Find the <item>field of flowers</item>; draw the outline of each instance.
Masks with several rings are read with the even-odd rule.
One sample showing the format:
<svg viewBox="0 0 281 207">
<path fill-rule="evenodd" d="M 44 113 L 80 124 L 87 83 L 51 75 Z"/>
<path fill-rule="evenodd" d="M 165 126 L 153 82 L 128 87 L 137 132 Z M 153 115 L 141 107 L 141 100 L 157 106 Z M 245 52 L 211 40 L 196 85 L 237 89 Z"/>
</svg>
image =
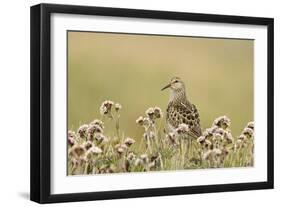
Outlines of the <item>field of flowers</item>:
<svg viewBox="0 0 281 207">
<path fill-rule="evenodd" d="M 120 129 L 120 120 L 122 107 L 119 103 L 115 103 L 111 101 L 104 101 L 100 107 L 101 118 L 93 120 L 91 123 L 82 125 L 75 131 L 68 130 L 68 175 L 95 174 L 110 173 L 133 172 L 140 172 L 170 170 L 237 167 L 242 167 L 253 166 L 254 162 L 254 122 L 249 122 L 244 128 L 239 136 L 233 136 L 230 129 L 231 120 L 228 117 L 222 116 L 215 119 L 211 127 L 204 130 L 202 136 L 196 139 L 188 136 L 189 127 L 185 124 L 181 124 L 173 131 L 160 130 L 159 122 L 164 119 L 160 107 L 152 107 L 146 110 L 145 114 L 136 119 L 136 127 L 143 127 L 143 135 L 141 139 L 129 137 Z M 105 123 L 114 122 L 114 135 L 110 135 L 106 133 L 107 127 Z"/>
</svg>

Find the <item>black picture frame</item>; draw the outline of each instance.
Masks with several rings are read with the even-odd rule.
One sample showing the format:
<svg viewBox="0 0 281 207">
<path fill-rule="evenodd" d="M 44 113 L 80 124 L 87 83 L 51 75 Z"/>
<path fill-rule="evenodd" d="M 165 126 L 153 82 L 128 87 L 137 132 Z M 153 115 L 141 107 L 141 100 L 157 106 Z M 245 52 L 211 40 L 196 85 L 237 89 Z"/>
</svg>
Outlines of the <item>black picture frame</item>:
<svg viewBox="0 0 281 207">
<path fill-rule="evenodd" d="M 31 65 L 31 133 L 30 141 L 31 141 L 30 161 L 31 159 L 30 178 L 30 199 L 36 202 L 43 203 L 64 202 L 108 199 L 131 198 L 136 197 L 159 196 L 202 193 L 264 189 L 272 189 L 274 186 L 274 143 L 273 139 L 274 133 L 274 74 L 273 66 L 274 38 L 274 20 L 270 18 L 206 14 L 163 11 L 143 10 L 96 7 L 48 4 L 40 4 L 31 7 L 31 34 L 30 38 L 31 46 L 31 55 L 30 59 Z M 50 109 L 51 105 L 51 89 L 50 51 L 50 34 L 51 30 L 50 15 L 53 13 L 59 13 L 124 17 L 188 21 L 200 22 L 221 23 L 256 25 L 262 25 L 267 26 L 267 39 L 268 43 L 267 52 L 267 73 L 268 77 L 267 88 L 267 111 L 268 115 L 267 120 L 267 182 L 254 182 L 244 183 L 177 187 L 144 189 L 113 191 L 76 193 L 70 194 L 50 194 L 50 172 L 51 168 L 50 157 L 50 153 L 51 145 L 50 141 L 51 119 Z"/>
</svg>

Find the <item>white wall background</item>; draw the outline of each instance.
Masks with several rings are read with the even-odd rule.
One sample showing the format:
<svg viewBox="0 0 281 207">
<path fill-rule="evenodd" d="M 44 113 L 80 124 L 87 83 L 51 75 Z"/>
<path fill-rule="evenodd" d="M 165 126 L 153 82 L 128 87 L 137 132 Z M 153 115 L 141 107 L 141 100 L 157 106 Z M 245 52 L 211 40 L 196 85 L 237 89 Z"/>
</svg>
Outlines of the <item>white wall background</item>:
<svg viewBox="0 0 281 207">
<path fill-rule="evenodd" d="M 281 67 L 281 60 L 276 57 L 281 57 L 281 17 L 279 1 L 269 0 L 259 1 L 233 0 L 229 1 L 221 0 L 171 0 L 167 1 L 161 0 L 94 0 L 44 1 L 39 1 L 35 0 L 29 1 L 13 0 L 15 1 L 2 1 L 1 6 L 0 19 L 1 23 L 0 42 L 0 112 L 0 200 L 0 206 L 34 206 L 38 205 L 29 200 L 29 144 L 29 96 L 29 6 L 39 3 L 61 3 L 100 6 L 121 7 L 141 9 L 169 10 L 176 11 L 206 13 L 212 13 L 236 15 L 254 16 L 275 17 L 275 137 L 275 189 L 254 191 L 221 193 L 146 198 L 129 199 L 106 201 L 55 204 L 54 206 L 127 206 L 144 206 L 148 205 L 167 206 L 226 206 L 230 207 L 235 206 L 242 206 L 267 205 L 281 202 L 281 181 L 279 176 L 281 172 L 280 154 L 281 119 L 280 112 L 281 98 L 280 94 L 281 88 L 281 72 L 277 69 Z"/>
</svg>

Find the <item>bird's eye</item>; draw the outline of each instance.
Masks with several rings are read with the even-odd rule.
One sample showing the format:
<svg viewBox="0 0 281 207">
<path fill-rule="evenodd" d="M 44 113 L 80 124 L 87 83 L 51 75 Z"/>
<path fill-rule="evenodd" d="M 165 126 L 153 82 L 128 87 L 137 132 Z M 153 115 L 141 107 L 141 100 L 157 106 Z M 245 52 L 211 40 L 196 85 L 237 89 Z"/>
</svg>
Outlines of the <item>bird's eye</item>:
<svg viewBox="0 0 281 207">
<path fill-rule="evenodd" d="M 173 81 L 176 83 L 179 81 L 177 80 Z"/>
</svg>

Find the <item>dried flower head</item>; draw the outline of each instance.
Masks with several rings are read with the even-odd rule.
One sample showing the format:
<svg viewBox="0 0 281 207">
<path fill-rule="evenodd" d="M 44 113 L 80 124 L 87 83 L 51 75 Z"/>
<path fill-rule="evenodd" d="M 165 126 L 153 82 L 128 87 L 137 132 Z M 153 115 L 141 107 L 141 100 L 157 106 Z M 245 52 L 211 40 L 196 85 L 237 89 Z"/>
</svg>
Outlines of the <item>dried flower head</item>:
<svg viewBox="0 0 281 207">
<path fill-rule="evenodd" d="M 213 140 L 222 141 L 223 139 L 223 135 L 219 133 L 214 133 L 213 136 Z"/>
<path fill-rule="evenodd" d="M 246 127 L 251 129 L 254 130 L 254 122 L 248 122 L 247 126 Z"/>
<path fill-rule="evenodd" d="M 69 153 L 73 156 L 77 158 L 81 157 L 86 151 L 85 147 L 77 144 L 75 145 L 70 149 Z"/>
<path fill-rule="evenodd" d="M 231 122 L 229 118 L 225 116 L 221 116 L 221 117 L 216 118 L 213 123 L 214 126 L 216 126 L 220 127 L 224 129 L 228 128 L 230 126 Z"/>
<path fill-rule="evenodd" d="M 101 133 L 97 133 L 94 135 L 94 139 L 99 143 L 105 143 L 109 141 L 107 137 Z"/>
<path fill-rule="evenodd" d="M 240 136 L 237 140 L 235 144 L 235 148 L 239 148 L 243 146 L 244 140 L 239 138 L 242 136 Z M 244 136 L 244 135 L 243 134 L 243 136 Z"/>
<path fill-rule="evenodd" d="M 141 161 L 142 160 L 144 164 L 147 164 L 149 161 L 148 155 L 147 154 L 143 154 L 141 155 L 140 156 Z"/>
<path fill-rule="evenodd" d="M 122 108 L 121 104 L 117 103 L 115 103 L 115 108 L 116 112 L 117 112 L 122 109 Z"/>
<path fill-rule="evenodd" d="M 124 151 L 125 153 L 128 148 L 127 145 L 123 144 L 116 144 L 118 145 L 114 145 L 116 146 L 114 147 L 118 153 L 120 155 L 124 153 Z"/>
<path fill-rule="evenodd" d="M 244 128 L 243 132 L 241 133 L 247 136 L 248 137 L 252 137 L 254 133 L 253 129 L 249 128 L 245 127 L 247 128 Z"/>
<path fill-rule="evenodd" d="M 82 125 L 79 127 L 77 132 L 81 138 L 86 136 L 87 128 L 88 130 L 88 126 L 89 125 L 86 124 Z"/>
<path fill-rule="evenodd" d="M 224 138 L 225 136 L 225 138 L 228 142 L 229 143 L 233 143 L 234 139 L 230 131 L 226 131 L 225 134 Z"/>
<path fill-rule="evenodd" d="M 144 119 L 141 115 L 136 121 L 136 123 L 142 126 L 144 123 Z"/>
<path fill-rule="evenodd" d="M 87 130 L 87 133 L 91 135 L 94 135 L 96 133 L 103 133 L 103 130 L 101 126 L 97 124 L 93 124 L 89 126 Z"/>
<path fill-rule="evenodd" d="M 224 135 L 225 131 L 223 128 L 215 128 L 214 131 L 214 133 L 219 134 L 222 136 Z"/>
<path fill-rule="evenodd" d="M 109 100 L 105 100 L 107 101 L 104 101 L 100 107 L 100 114 L 102 115 L 106 115 L 110 113 L 111 111 L 111 109 L 114 104 L 115 103 Z"/>
<path fill-rule="evenodd" d="M 83 143 L 83 147 L 87 150 L 92 147 L 92 142 L 90 141 L 85 142 Z"/>
<path fill-rule="evenodd" d="M 180 134 L 184 134 L 188 132 L 189 130 L 189 126 L 187 124 L 181 123 L 183 124 L 179 124 L 178 128 L 176 130 L 177 133 Z"/>
<path fill-rule="evenodd" d="M 69 130 L 68 133 L 68 139 L 67 137 L 68 143 L 71 147 L 72 146 L 76 143 L 76 137 L 75 132 Z"/>
<path fill-rule="evenodd" d="M 201 143 L 202 146 L 203 144 L 203 149 L 207 150 L 205 149 L 211 149 L 213 145 L 211 141 L 207 139 L 205 139 L 204 142 Z"/>
<path fill-rule="evenodd" d="M 93 157 L 94 156 L 102 153 L 103 152 L 101 148 L 100 150 L 100 148 L 96 146 L 92 146 L 92 148 L 91 146 L 85 154 L 85 155 L 84 159 L 87 160 L 91 160 Z"/>
<path fill-rule="evenodd" d="M 136 155 L 132 152 L 130 152 L 129 154 L 128 152 L 127 159 L 128 161 L 132 161 L 136 159 Z"/>
<path fill-rule="evenodd" d="M 135 141 L 135 140 L 129 137 L 127 137 L 124 142 L 124 144 L 128 147 L 129 147 L 136 142 Z"/>
<path fill-rule="evenodd" d="M 158 107 L 154 107 L 154 115 L 156 119 L 164 117 L 163 116 L 161 109 Z"/>
<path fill-rule="evenodd" d="M 96 146 L 92 146 L 89 150 L 94 154 L 101 154 L 103 152 L 101 148 L 100 150 L 100 148 Z"/>
<path fill-rule="evenodd" d="M 100 119 L 96 119 L 89 124 L 91 125 L 97 125 L 101 127 L 103 130 L 105 128 L 104 125 L 103 121 L 99 120 Z"/>
<path fill-rule="evenodd" d="M 153 117 L 154 115 L 154 108 L 151 107 L 147 109 L 146 112 L 145 112 L 147 116 L 151 119 L 155 118 Z"/>
<path fill-rule="evenodd" d="M 203 144 L 206 138 L 205 136 L 201 136 L 197 138 L 197 142 L 201 144 Z"/>
<path fill-rule="evenodd" d="M 241 134 L 238 138 L 237 142 L 238 140 L 243 141 L 246 139 L 246 136 L 243 134 Z"/>
</svg>

